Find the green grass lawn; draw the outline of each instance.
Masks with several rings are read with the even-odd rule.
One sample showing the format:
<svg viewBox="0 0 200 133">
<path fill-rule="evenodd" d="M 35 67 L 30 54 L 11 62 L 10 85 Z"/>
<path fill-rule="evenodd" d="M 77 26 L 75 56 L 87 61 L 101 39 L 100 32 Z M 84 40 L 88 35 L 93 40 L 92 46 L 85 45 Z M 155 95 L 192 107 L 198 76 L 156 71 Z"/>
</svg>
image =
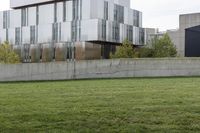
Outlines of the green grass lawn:
<svg viewBox="0 0 200 133">
<path fill-rule="evenodd" d="M 93 133 L 98 132 L 104 133 L 115 132 L 128 132 L 132 133 L 137 132 L 145 133 L 154 132 L 164 132 L 169 133 L 178 132 L 183 133 L 196 132 L 200 132 L 200 78 L 136 78 L 134 79 L 123 79 L 101 80 L 60 81 L 52 82 L 36 82 L 14 83 L 0 83 L 0 132 L 20 133 L 25 132 L 29 133 L 34 132 L 46 132 L 50 133 L 71 132 L 89 132 Z"/>
</svg>

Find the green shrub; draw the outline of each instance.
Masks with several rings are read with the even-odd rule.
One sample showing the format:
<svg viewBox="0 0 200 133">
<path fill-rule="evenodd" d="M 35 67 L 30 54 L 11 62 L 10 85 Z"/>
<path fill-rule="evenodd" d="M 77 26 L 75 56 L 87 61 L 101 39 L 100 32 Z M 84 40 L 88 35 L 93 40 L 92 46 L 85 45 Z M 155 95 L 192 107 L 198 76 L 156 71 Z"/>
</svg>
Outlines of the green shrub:
<svg viewBox="0 0 200 133">
<path fill-rule="evenodd" d="M 133 58 L 137 57 L 137 54 L 135 50 L 134 49 L 133 45 L 127 40 L 125 40 L 121 46 L 119 46 L 114 54 L 112 53 L 110 53 L 110 58 Z"/>
<path fill-rule="evenodd" d="M 20 61 L 19 55 L 16 53 L 14 51 L 11 47 L 8 42 L 4 42 L 4 43 L 0 45 L 0 63 L 8 64 L 12 64 L 19 63 Z"/>
<path fill-rule="evenodd" d="M 176 48 L 173 43 L 168 34 L 165 34 L 164 36 L 160 38 L 156 37 L 152 39 L 149 45 L 150 45 L 150 47 L 146 47 L 140 48 L 139 53 L 139 57 L 145 58 L 152 57 L 158 58 L 165 57 L 175 57 L 177 56 L 177 52 Z"/>
</svg>

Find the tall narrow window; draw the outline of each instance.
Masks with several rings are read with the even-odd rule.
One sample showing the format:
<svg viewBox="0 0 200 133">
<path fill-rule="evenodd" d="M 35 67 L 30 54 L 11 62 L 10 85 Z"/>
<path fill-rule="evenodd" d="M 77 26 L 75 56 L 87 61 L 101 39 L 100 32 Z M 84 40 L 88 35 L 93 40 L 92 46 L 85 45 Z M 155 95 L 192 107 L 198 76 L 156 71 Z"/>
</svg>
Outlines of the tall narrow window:
<svg viewBox="0 0 200 133">
<path fill-rule="evenodd" d="M 75 41 L 80 41 L 81 39 L 81 21 L 77 21 L 76 29 L 77 31 L 77 40 Z"/>
<path fill-rule="evenodd" d="M 73 10 L 72 8 L 72 13 L 73 21 L 75 19 L 76 11 L 76 9 L 75 4 L 76 0 L 73 0 L 73 6 L 72 4 L 73 8 L 72 6 Z"/>
<path fill-rule="evenodd" d="M 108 2 L 106 1 L 104 1 L 104 19 L 107 20 L 108 20 Z"/>
<path fill-rule="evenodd" d="M 39 7 L 37 5 L 36 10 L 36 25 L 39 25 Z M 44 17 L 45 17 L 45 16 L 44 15 Z"/>
<path fill-rule="evenodd" d="M 7 28 L 7 14 L 5 10 L 3 13 L 3 27 L 4 29 Z"/>
<path fill-rule="evenodd" d="M 66 20 L 66 1 L 64 1 L 63 4 L 63 22 L 67 21 Z"/>
<path fill-rule="evenodd" d="M 8 11 L 4 11 L 3 14 L 3 27 L 4 29 L 8 28 L 8 22 L 9 24 L 8 18 L 9 20 L 9 16 L 8 13 L 9 15 Z"/>
<path fill-rule="evenodd" d="M 119 21 L 120 23 L 124 23 L 124 7 L 123 6 L 119 6 Z"/>
<path fill-rule="evenodd" d="M 77 21 L 72 21 L 72 35 L 71 33 L 72 37 L 72 41 L 76 41 L 77 39 Z"/>
<path fill-rule="evenodd" d="M 144 44 L 144 30 L 145 29 L 141 28 L 139 30 L 139 36 L 140 40 L 139 38 L 139 44 Z"/>
<path fill-rule="evenodd" d="M 116 24 L 115 29 L 115 40 L 118 41 L 119 41 L 119 35 L 120 37 L 119 32 L 119 24 Z"/>
<path fill-rule="evenodd" d="M 53 42 L 58 42 L 58 23 L 54 23 L 52 26 L 53 29 L 51 30 L 53 31 L 52 38 Z"/>
<path fill-rule="evenodd" d="M 20 45 L 21 40 L 20 42 L 21 39 L 20 38 L 20 28 L 15 28 L 15 45 Z"/>
<path fill-rule="evenodd" d="M 54 6 L 54 23 L 58 22 L 57 21 L 57 3 L 55 3 Z"/>
<path fill-rule="evenodd" d="M 115 3 L 114 8 L 114 21 L 121 23 L 124 23 L 124 7 L 119 5 L 116 5 Z"/>
<path fill-rule="evenodd" d="M 78 17 L 79 5 L 79 0 L 73 0 L 73 20 L 78 20 L 79 16 Z"/>
<path fill-rule="evenodd" d="M 118 21 L 118 16 L 117 5 L 114 5 L 114 21 Z"/>
<path fill-rule="evenodd" d="M 119 41 L 119 35 L 120 37 L 119 30 L 119 23 L 114 22 L 113 24 L 113 28 L 112 31 L 113 29 L 112 33 L 114 34 L 112 34 L 113 38 L 116 42 Z"/>
<path fill-rule="evenodd" d="M 62 27 L 60 22 L 59 25 L 59 41 L 61 41 L 61 33 L 62 35 L 61 30 Z"/>
<path fill-rule="evenodd" d="M 26 9 L 27 8 L 23 8 L 21 11 L 21 18 L 22 26 L 26 26 L 26 23 L 27 18 L 26 14 L 27 16 Z"/>
<path fill-rule="evenodd" d="M 134 26 L 139 27 L 139 12 L 138 11 L 134 11 L 133 16 Z"/>
<path fill-rule="evenodd" d="M 82 0 L 79 0 L 79 9 L 80 7 L 79 12 L 79 18 L 82 19 Z"/>
<path fill-rule="evenodd" d="M 102 39 L 106 40 L 106 20 L 102 20 Z"/>
<path fill-rule="evenodd" d="M 36 41 L 36 31 L 35 26 L 31 26 L 30 29 L 30 42 L 31 44 L 35 44 L 36 43 L 35 39 Z"/>
<path fill-rule="evenodd" d="M 133 42 L 133 27 L 129 25 L 128 27 L 127 25 L 127 39 L 131 42 Z"/>
</svg>

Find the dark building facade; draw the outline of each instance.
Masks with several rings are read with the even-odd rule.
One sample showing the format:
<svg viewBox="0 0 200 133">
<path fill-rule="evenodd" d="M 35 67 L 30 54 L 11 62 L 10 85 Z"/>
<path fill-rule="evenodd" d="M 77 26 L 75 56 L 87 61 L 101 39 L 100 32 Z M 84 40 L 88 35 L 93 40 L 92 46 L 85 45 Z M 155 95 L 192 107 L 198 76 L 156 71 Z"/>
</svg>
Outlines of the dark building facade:
<svg viewBox="0 0 200 133">
<path fill-rule="evenodd" d="M 185 56 L 188 57 L 200 57 L 200 24 L 199 26 L 191 27 L 192 28 L 187 28 L 185 31 Z"/>
</svg>

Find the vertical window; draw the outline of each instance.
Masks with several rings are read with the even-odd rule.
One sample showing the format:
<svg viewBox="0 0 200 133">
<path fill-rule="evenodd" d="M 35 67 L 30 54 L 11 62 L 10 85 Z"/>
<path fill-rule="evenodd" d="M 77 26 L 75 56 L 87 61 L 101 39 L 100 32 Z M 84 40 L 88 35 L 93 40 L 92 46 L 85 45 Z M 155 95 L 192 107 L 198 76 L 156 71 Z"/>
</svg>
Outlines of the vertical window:
<svg viewBox="0 0 200 133">
<path fill-rule="evenodd" d="M 39 7 L 37 5 L 36 10 L 36 25 L 40 24 L 39 23 Z M 45 16 L 44 15 L 44 17 L 45 17 Z"/>
<path fill-rule="evenodd" d="M 63 4 L 63 22 L 67 21 L 66 20 L 66 1 L 64 1 Z"/>
<path fill-rule="evenodd" d="M 80 0 L 73 0 L 73 20 L 77 20 L 78 18 L 78 1 Z"/>
<path fill-rule="evenodd" d="M 24 9 L 21 9 L 21 18 L 22 26 L 26 26 L 26 22 L 27 18 L 26 8 L 22 8 Z"/>
<path fill-rule="evenodd" d="M 106 1 L 104 1 L 104 19 L 107 20 L 108 20 L 108 2 Z"/>
<path fill-rule="evenodd" d="M 6 41 L 8 41 L 9 36 L 8 32 L 9 24 L 9 11 L 3 11 L 3 29 L 6 29 Z"/>
<path fill-rule="evenodd" d="M 127 25 L 127 39 L 131 42 L 133 42 L 133 27 L 129 25 L 128 27 Z"/>
<path fill-rule="evenodd" d="M 79 11 L 79 15 L 80 17 L 78 18 L 82 19 L 82 0 L 79 0 L 79 6 L 80 10 Z"/>
<path fill-rule="evenodd" d="M 61 27 L 62 29 L 61 24 L 60 22 L 59 24 L 59 41 L 61 41 L 61 35 L 62 33 L 61 32 Z"/>
<path fill-rule="evenodd" d="M 105 41 L 106 39 L 106 20 L 102 20 L 102 37 Z"/>
<path fill-rule="evenodd" d="M 72 41 L 76 41 L 77 39 L 77 25 L 76 21 L 72 21 Z"/>
<path fill-rule="evenodd" d="M 133 18 L 134 26 L 139 27 L 139 12 L 138 11 L 134 11 L 133 16 L 134 14 Z"/>
<path fill-rule="evenodd" d="M 72 37 L 72 41 L 75 41 L 80 40 L 81 36 L 81 25 L 80 21 L 77 21 L 82 18 L 82 11 L 81 13 L 82 7 L 82 0 L 73 0 L 73 11 L 72 16 L 73 14 L 72 19 L 73 17 L 72 26 L 71 33 Z"/>
<path fill-rule="evenodd" d="M 139 12 L 137 12 L 137 25 L 139 28 Z"/>
<path fill-rule="evenodd" d="M 72 4 L 73 8 L 73 12 L 72 10 L 73 14 L 72 12 L 73 17 L 73 21 L 74 20 L 82 19 L 82 0 L 73 0 L 73 6 Z"/>
<path fill-rule="evenodd" d="M 113 35 L 113 39 L 116 41 L 119 41 L 119 35 L 120 37 L 119 32 L 119 24 L 115 22 L 113 24 L 113 30 L 112 28 L 113 32 L 112 30 Z"/>
<path fill-rule="evenodd" d="M 52 38 L 53 42 L 58 42 L 58 23 L 54 23 L 52 26 L 52 32 L 53 30 Z"/>
<path fill-rule="evenodd" d="M 123 6 L 119 6 L 119 21 L 120 23 L 124 23 L 124 7 Z"/>
<path fill-rule="evenodd" d="M 117 5 L 114 5 L 114 21 L 118 21 L 118 14 L 117 9 Z"/>
<path fill-rule="evenodd" d="M 73 21 L 76 17 L 76 0 L 73 0 L 73 6 L 72 4 L 73 8 L 72 10 L 74 11 L 72 11 L 73 19 Z"/>
<path fill-rule="evenodd" d="M 121 23 L 124 23 L 124 7 L 119 5 L 116 5 L 115 3 L 114 8 L 114 21 Z"/>
<path fill-rule="evenodd" d="M 30 29 L 30 42 L 31 44 L 35 44 L 36 43 L 35 39 L 36 41 L 35 37 L 36 39 L 35 33 L 36 35 L 36 31 L 35 26 L 31 26 Z"/>
<path fill-rule="evenodd" d="M 144 44 L 144 30 L 145 29 L 141 28 L 139 30 L 139 36 L 140 40 L 139 38 L 139 44 Z"/>
<path fill-rule="evenodd" d="M 54 6 L 54 23 L 58 22 L 57 21 L 57 3 L 55 3 Z"/>
<path fill-rule="evenodd" d="M 4 29 L 7 28 L 7 14 L 5 10 L 3 13 L 3 27 Z"/>
<path fill-rule="evenodd" d="M 76 41 L 80 41 L 81 39 L 81 21 L 77 21 L 77 26 L 78 36 L 78 40 Z"/>
<path fill-rule="evenodd" d="M 3 27 L 5 30 L 6 26 L 6 12 L 4 10 L 3 15 Z"/>
<path fill-rule="evenodd" d="M 119 24 L 116 24 L 115 29 L 115 40 L 118 41 L 119 41 Z"/>
<path fill-rule="evenodd" d="M 20 28 L 15 28 L 15 45 L 20 45 Z"/>
<path fill-rule="evenodd" d="M 3 27 L 4 29 L 8 28 L 8 25 L 9 21 L 8 20 L 9 16 L 7 11 L 4 11 L 3 14 Z"/>
</svg>

